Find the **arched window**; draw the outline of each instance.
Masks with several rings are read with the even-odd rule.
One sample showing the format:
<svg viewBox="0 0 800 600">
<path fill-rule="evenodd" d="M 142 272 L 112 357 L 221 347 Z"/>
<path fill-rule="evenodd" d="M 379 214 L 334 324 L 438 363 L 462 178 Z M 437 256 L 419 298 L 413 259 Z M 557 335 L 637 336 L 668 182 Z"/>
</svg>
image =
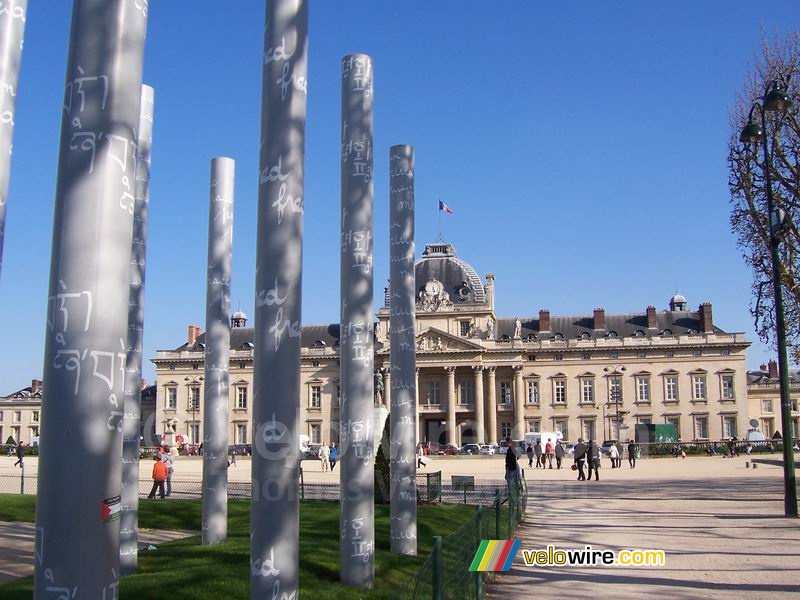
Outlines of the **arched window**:
<svg viewBox="0 0 800 600">
<path fill-rule="evenodd" d="M 326 344 L 323 340 L 319 340 L 319 339 L 315 341 L 313 345 L 314 348 L 323 348 L 327 345 Z"/>
</svg>

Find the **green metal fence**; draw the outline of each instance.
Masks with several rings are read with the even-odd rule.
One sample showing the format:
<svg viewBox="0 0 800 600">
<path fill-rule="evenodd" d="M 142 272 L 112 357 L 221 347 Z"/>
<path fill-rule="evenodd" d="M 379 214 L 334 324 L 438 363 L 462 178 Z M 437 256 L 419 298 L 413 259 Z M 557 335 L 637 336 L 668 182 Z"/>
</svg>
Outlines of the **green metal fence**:
<svg viewBox="0 0 800 600">
<path fill-rule="evenodd" d="M 524 477 L 519 480 L 519 484 L 495 490 L 495 500 L 492 506 L 477 506 L 474 517 L 457 530 L 444 537 L 436 536 L 433 540 L 433 548 L 414 578 L 391 596 L 391 600 L 481 600 L 484 596 L 486 578 L 492 573 L 470 572 L 469 568 L 483 539 L 511 539 L 525 512 L 527 504 L 527 485 Z"/>
</svg>

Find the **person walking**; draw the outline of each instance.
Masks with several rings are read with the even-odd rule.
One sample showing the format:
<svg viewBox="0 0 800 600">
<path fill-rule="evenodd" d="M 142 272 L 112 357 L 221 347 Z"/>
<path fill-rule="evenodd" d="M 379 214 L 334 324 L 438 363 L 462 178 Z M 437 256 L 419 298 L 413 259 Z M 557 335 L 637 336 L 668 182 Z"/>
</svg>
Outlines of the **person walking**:
<svg viewBox="0 0 800 600">
<path fill-rule="evenodd" d="M 551 439 L 548 439 L 545 448 L 545 455 L 547 459 L 547 463 L 549 464 L 549 469 L 553 469 L 554 446 Z M 543 464 L 544 467 L 544 461 Z"/>
<path fill-rule="evenodd" d="M 618 450 L 615 444 L 609 447 L 609 457 L 611 461 L 611 468 L 617 468 L 617 463 L 619 456 Z"/>
<path fill-rule="evenodd" d="M 326 443 L 321 445 L 319 455 L 323 472 L 327 472 L 329 468 L 329 464 L 330 450 Z"/>
<path fill-rule="evenodd" d="M 634 441 L 630 441 L 628 445 L 628 459 L 630 469 L 635 468 L 636 464 L 636 445 Z"/>
<path fill-rule="evenodd" d="M 574 455 L 573 453 L 574 464 L 577 465 L 578 475 L 577 481 L 583 481 L 586 479 L 584 471 L 584 466 L 586 461 L 587 449 L 586 445 L 584 443 L 582 438 L 578 438 L 578 442 L 574 447 Z"/>
<path fill-rule="evenodd" d="M 417 450 L 417 468 L 420 468 L 426 466 L 426 464 L 424 458 L 424 449 L 422 445 L 423 444 L 419 444 Z"/>
<path fill-rule="evenodd" d="M 164 486 L 168 471 L 166 463 L 161 460 L 158 454 L 154 458 L 154 462 L 152 474 L 153 484 L 147 499 L 154 499 L 157 488 L 162 500 L 165 498 L 165 490 Z"/>
<path fill-rule="evenodd" d="M 510 437 L 506 438 L 505 470 L 505 478 L 508 484 L 509 498 L 513 497 L 517 494 L 518 490 L 520 475 L 518 461 L 518 455 Z"/>
<path fill-rule="evenodd" d="M 544 467 L 544 461 L 542 457 L 542 448 L 540 440 L 537 440 L 534 447 L 534 451 L 536 459 L 536 468 Z"/>
<path fill-rule="evenodd" d="M 329 449 L 329 460 L 331 473 L 333 471 L 336 464 L 338 455 L 338 451 L 336 447 L 335 442 L 331 442 Z"/>
<path fill-rule="evenodd" d="M 529 467 L 532 467 L 533 465 L 534 452 L 532 444 L 528 444 L 526 452 L 526 454 L 529 460 Z"/>
<path fill-rule="evenodd" d="M 230 457 L 228 464 L 229 468 L 231 466 L 236 466 L 236 449 L 232 447 Z"/>
<path fill-rule="evenodd" d="M 165 465 L 167 469 L 166 482 L 166 496 L 171 496 L 172 491 L 172 487 L 171 480 L 174 470 L 173 465 L 173 459 L 170 454 L 170 446 L 164 446 L 163 451 L 161 455 L 161 460 Z"/>
<path fill-rule="evenodd" d="M 617 468 L 621 468 L 621 464 L 623 453 L 623 446 L 619 440 L 615 444 L 617 451 Z"/>
<path fill-rule="evenodd" d="M 559 439 L 556 443 L 554 451 L 557 467 L 560 470 L 562 467 L 562 460 L 564 456 L 565 452 L 560 440 Z"/>
<path fill-rule="evenodd" d="M 595 475 L 595 480 L 599 482 L 600 454 L 599 449 L 595 442 L 590 439 L 587 450 L 588 479 L 591 480 L 593 470 Z"/>
<path fill-rule="evenodd" d="M 20 440 L 16 447 L 16 452 L 17 460 L 14 464 L 14 467 L 18 465 L 22 468 L 24 468 L 24 464 L 25 444 L 24 442 Z"/>
</svg>

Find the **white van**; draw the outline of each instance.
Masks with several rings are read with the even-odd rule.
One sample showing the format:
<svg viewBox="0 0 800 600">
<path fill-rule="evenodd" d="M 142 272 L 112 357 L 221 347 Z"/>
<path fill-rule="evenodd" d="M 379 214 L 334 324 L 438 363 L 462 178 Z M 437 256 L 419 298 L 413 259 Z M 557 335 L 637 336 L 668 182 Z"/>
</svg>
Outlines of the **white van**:
<svg viewBox="0 0 800 600">
<path fill-rule="evenodd" d="M 562 440 L 563 436 L 561 432 L 530 432 L 525 434 L 524 441 L 526 449 L 528 444 L 535 445 L 538 440 L 541 444 L 543 452 L 549 439 L 555 446 L 556 441 Z"/>
</svg>

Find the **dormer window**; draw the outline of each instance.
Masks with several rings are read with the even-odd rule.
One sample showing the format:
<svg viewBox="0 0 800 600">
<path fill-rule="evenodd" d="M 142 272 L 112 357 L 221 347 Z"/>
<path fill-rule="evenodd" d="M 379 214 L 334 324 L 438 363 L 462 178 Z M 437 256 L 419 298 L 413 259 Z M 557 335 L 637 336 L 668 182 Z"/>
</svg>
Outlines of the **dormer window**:
<svg viewBox="0 0 800 600">
<path fill-rule="evenodd" d="M 618 333 L 616 331 L 612 330 L 608 332 L 607 337 L 610 338 L 616 338 L 618 337 Z"/>
<path fill-rule="evenodd" d="M 588 332 L 584 332 L 580 334 L 580 339 L 585 340 L 587 340 L 591 338 L 591 336 Z"/>
<path fill-rule="evenodd" d="M 313 345 L 314 348 L 323 348 L 327 345 L 326 344 L 323 340 L 319 340 L 319 339 L 315 341 Z"/>
<path fill-rule="evenodd" d="M 505 334 L 500 337 L 500 341 L 510 341 L 511 339 L 509 335 Z"/>
<path fill-rule="evenodd" d="M 535 334 L 530 334 L 526 336 L 526 340 L 530 342 L 536 341 L 537 339 Z"/>
<path fill-rule="evenodd" d="M 561 333 L 555 333 L 553 337 L 554 340 L 563 340 L 564 338 L 563 334 Z"/>
<path fill-rule="evenodd" d="M 252 349 L 254 348 L 254 344 L 250 342 L 246 342 L 241 345 L 242 349 Z"/>
<path fill-rule="evenodd" d="M 673 334 L 672 330 L 668 329 L 664 329 L 661 333 L 662 336 L 672 336 Z"/>
<path fill-rule="evenodd" d="M 635 337 L 643 337 L 645 334 L 643 330 L 636 330 L 633 335 Z"/>
</svg>

